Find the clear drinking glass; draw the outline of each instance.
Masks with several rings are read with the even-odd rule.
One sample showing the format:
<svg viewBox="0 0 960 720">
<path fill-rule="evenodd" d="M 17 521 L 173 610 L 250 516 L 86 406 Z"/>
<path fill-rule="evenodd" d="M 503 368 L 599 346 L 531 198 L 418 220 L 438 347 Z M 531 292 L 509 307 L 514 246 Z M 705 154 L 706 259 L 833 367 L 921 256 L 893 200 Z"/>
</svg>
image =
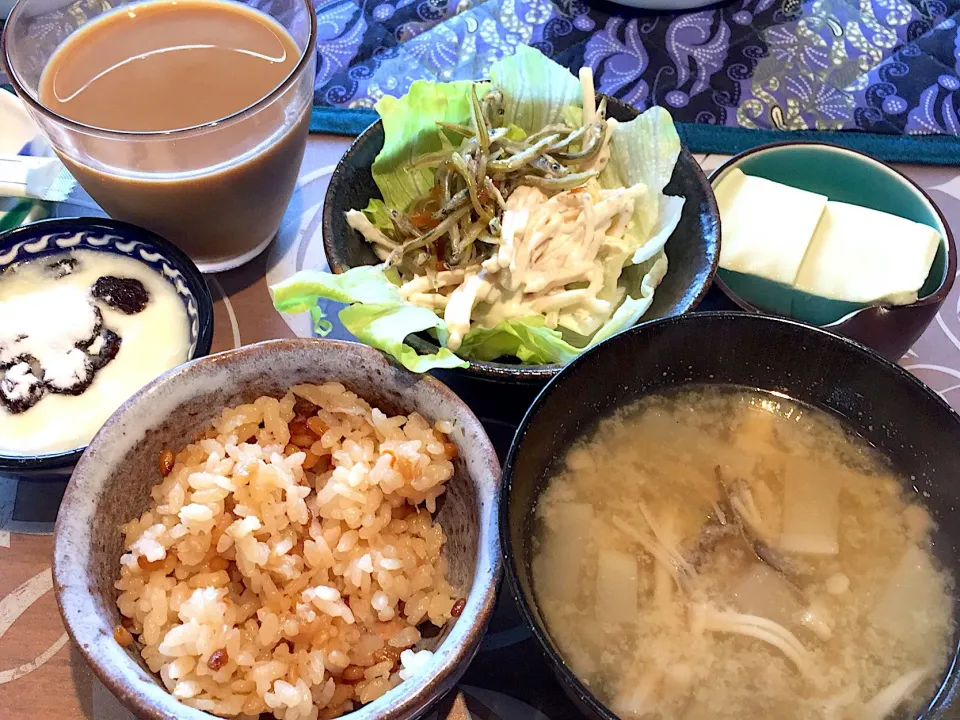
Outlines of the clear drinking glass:
<svg viewBox="0 0 960 720">
<path fill-rule="evenodd" d="M 96 202 L 112 217 L 146 227 L 180 246 L 204 272 L 216 272 L 236 267 L 259 255 L 273 239 L 292 194 L 300 168 L 308 132 L 315 76 L 317 22 L 312 0 L 250 0 L 244 3 L 273 18 L 287 30 L 301 52 L 298 63 L 281 85 L 257 103 L 230 116 L 190 128 L 164 132 L 109 131 L 74 122 L 46 108 L 39 100 L 39 81 L 49 59 L 65 39 L 103 13 L 144 3 L 115 0 L 19 0 L 8 18 L 2 40 L 2 61 L 10 81 L 62 161 Z"/>
</svg>

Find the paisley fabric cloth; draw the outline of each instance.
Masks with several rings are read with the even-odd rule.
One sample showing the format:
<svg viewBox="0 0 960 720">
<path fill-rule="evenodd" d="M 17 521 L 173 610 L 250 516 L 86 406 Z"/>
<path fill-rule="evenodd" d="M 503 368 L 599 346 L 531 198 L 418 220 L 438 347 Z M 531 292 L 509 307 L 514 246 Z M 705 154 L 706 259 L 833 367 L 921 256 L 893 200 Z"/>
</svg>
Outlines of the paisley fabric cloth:
<svg viewBox="0 0 960 720">
<path fill-rule="evenodd" d="M 320 68 L 317 79 L 316 103 L 339 107 L 369 107 L 384 94 L 403 94 L 416 79 L 447 80 L 485 77 L 491 64 L 525 42 L 573 69 L 588 64 L 596 74 L 598 88 L 642 109 L 657 103 L 669 108 L 678 120 L 736 127 L 790 130 L 855 129 L 889 133 L 959 135 L 960 35 L 954 13 L 960 8 L 958 0 L 738 0 L 718 8 L 673 15 L 643 15 L 624 7 L 570 0 L 459 0 L 318 0 Z"/>
<path fill-rule="evenodd" d="M 674 14 L 652 14 L 593 0 L 314 0 L 318 19 L 318 60 L 312 130 L 353 134 L 374 118 L 373 106 L 383 95 L 402 95 L 417 79 L 448 80 L 484 78 L 493 62 L 512 53 L 519 44 L 530 44 L 574 70 L 585 64 L 594 69 L 598 88 L 642 109 L 658 103 L 670 109 L 694 151 L 731 152 L 799 130 L 811 132 L 860 131 L 827 136 L 893 160 L 960 163 L 960 0 L 732 0 L 703 10 Z M 33 29 L 39 41 L 48 43 L 89 17 L 128 0 L 77 0 L 70 6 L 37 18 Z M 242 0 L 262 9 L 294 7 L 283 0 Z"/>
<path fill-rule="evenodd" d="M 525 42 L 574 70 L 586 64 L 594 70 L 598 88 L 642 109 L 657 104 L 667 107 L 679 122 L 755 131 L 849 130 L 900 136 L 960 136 L 960 0 L 738 0 L 701 11 L 654 15 L 607 3 L 561 0 L 318 0 L 320 69 L 317 78 L 315 102 L 321 108 L 371 108 L 382 95 L 402 95 L 416 79 L 449 80 L 485 77 L 491 64 Z M 314 119 L 317 129 L 338 130 L 337 113 L 322 112 Z"/>
</svg>

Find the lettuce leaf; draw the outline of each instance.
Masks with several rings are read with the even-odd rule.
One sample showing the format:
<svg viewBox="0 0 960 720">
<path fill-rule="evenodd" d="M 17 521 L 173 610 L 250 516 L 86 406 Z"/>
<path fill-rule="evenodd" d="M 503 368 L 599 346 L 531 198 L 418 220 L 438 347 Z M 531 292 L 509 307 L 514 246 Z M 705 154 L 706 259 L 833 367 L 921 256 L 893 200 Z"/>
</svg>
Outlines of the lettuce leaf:
<svg viewBox="0 0 960 720">
<path fill-rule="evenodd" d="M 439 368 L 466 368 L 470 364 L 442 346 L 437 353 L 422 355 L 404 342 L 408 335 L 437 328 L 443 321 L 431 310 L 404 302 L 399 303 L 379 304 L 353 304 L 340 311 L 339 318 L 344 327 L 364 343 L 377 348 L 391 355 L 409 370 L 420 373 Z"/>
<path fill-rule="evenodd" d="M 313 325 L 314 332 L 321 337 L 326 337 L 333 329 L 333 325 L 322 308 L 318 305 L 314 305 L 309 311 Z"/>
<path fill-rule="evenodd" d="M 630 264 L 639 265 L 656 256 L 665 249 L 665 245 L 679 223 L 685 202 L 685 198 L 677 196 L 662 195 L 659 199 L 659 216 L 649 238 L 644 241 L 637 247 L 629 261 Z"/>
<path fill-rule="evenodd" d="M 588 347 L 591 347 L 616 334 L 631 327 L 639 321 L 649 308 L 653 301 L 655 290 L 663 278 L 668 268 L 668 261 L 665 253 L 661 253 L 659 257 L 650 264 L 649 269 L 643 274 L 638 297 L 627 297 L 614 313 L 610 320 L 605 323 L 593 336 Z"/>
<path fill-rule="evenodd" d="M 432 169 L 415 167 L 413 161 L 421 155 L 442 150 L 442 144 L 436 122 L 441 121 L 459 124 L 470 124 L 470 81 L 442 83 L 419 80 L 412 84 L 408 93 L 400 98 L 385 96 L 376 103 L 375 107 L 383 122 L 384 146 L 373 163 L 372 174 L 387 206 L 405 211 L 415 198 L 430 189 L 434 183 L 434 173 Z M 477 84 L 477 94 L 482 97 L 489 89 L 489 84 Z"/>
<path fill-rule="evenodd" d="M 641 182 L 647 186 L 653 194 L 661 194 L 671 178 L 681 151 L 681 144 L 672 118 L 666 109 L 654 105 L 629 122 L 617 123 L 611 141 L 617 151 L 612 153 L 608 167 L 612 168 L 625 186 Z"/>
<path fill-rule="evenodd" d="M 648 188 L 646 201 L 636 203 L 633 225 L 628 232 L 636 242 L 636 249 L 649 245 L 645 252 L 634 255 L 632 262 L 637 265 L 654 256 L 664 245 L 679 221 L 684 199 L 664 195 L 663 190 L 670 180 L 681 151 L 681 144 L 670 114 L 664 108 L 653 106 L 631 121 L 617 124 L 612 134 L 610 160 L 600 177 L 601 185 L 606 188 L 624 187 L 642 183 Z"/>
<path fill-rule="evenodd" d="M 488 361 L 507 356 L 514 356 L 527 364 L 536 364 L 567 363 L 582 351 L 565 342 L 559 331 L 546 327 L 544 317 L 533 316 L 526 318 L 504 320 L 493 328 L 473 327 L 465 336 L 458 353 L 475 360 Z"/>
<path fill-rule="evenodd" d="M 374 197 L 362 211 L 369 221 L 378 229 L 382 231 L 392 229 L 393 226 L 390 217 L 388 208 L 384 201 Z"/>
<path fill-rule="evenodd" d="M 275 309 L 285 313 L 310 312 L 316 326 L 325 320 L 322 311 L 318 311 L 317 301 L 322 298 L 350 304 L 339 312 L 339 318 L 344 327 L 362 342 L 388 353 L 412 372 L 424 372 L 437 368 L 468 367 L 469 363 L 444 348 L 433 354 L 419 355 L 416 350 L 404 343 L 408 335 L 429 330 L 445 330 L 444 322 L 431 310 L 413 305 L 402 299 L 398 288 L 388 277 L 383 265 L 371 266 L 359 266 L 339 275 L 311 270 L 300 271 L 288 279 L 271 287 Z"/>
<path fill-rule="evenodd" d="M 491 83 L 503 92 L 503 122 L 515 124 L 528 132 L 535 132 L 548 125 L 563 121 L 565 107 L 572 105 L 582 105 L 580 82 L 567 69 L 551 60 L 535 49 L 525 45 L 519 45 L 513 55 L 504 58 L 492 65 L 490 71 Z"/>
<path fill-rule="evenodd" d="M 447 335 L 445 322 L 432 311 L 406 302 L 400 297 L 399 290 L 387 277 L 383 265 L 358 267 L 338 275 L 309 270 L 298 272 L 289 279 L 271 287 L 276 310 L 287 313 L 310 311 L 315 323 L 325 320 L 315 304 L 322 298 L 350 304 L 339 312 L 339 318 L 344 327 L 362 342 L 387 353 L 413 372 L 425 372 L 439 368 L 469 367 L 464 357 L 477 360 L 492 360 L 505 356 L 514 356 L 528 364 L 566 364 L 584 350 L 635 324 L 652 302 L 654 289 L 666 271 L 668 261 L 662 254 L 643 275 L 638 298 L 627 297 L 610 319 L 601 326 L 585 346 L 579 347 L 565 340 L 561 332 L 547 327 L 543 316 L 503 320 L 493 328 L 474 327 L 466 335 L 459 351 L 460 358 L 442 346 L 437 353 L 422 355 L 403 341 L 411 334 L 433 330 L 444 345 Z"/>
<path fill-rule="evenodd" d="M 310 311 L 316 304 L 317 299 L 324 298 L 344 303 L 357 303 L 386 304 L 403 302 L 398 287 L 387 278 L 383 265 L 375 266 L 359 266 L 339 275 L 315 270 L 301 270 L 286 280 L 271 286 L 274 306 L 281 313 L 296 313 Z"/>
</svg>

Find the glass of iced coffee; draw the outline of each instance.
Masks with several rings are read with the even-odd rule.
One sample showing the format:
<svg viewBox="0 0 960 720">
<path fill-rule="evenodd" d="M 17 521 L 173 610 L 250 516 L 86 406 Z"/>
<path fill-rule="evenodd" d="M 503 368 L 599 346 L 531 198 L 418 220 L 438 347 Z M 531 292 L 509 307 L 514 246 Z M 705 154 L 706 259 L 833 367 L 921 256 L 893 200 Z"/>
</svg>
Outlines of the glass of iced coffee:
<svg viewBox="0 0 960 720">
<path fill-rule="evenodd" d="M 80 2 L 73 0 L 19 0 L 7 21 L 2 44 L 2 58 L 8 77 L 57 153 L 82 186 L 111 217 L 141 225 L 178 244 L 206 273 L 234 268 L 256 257 L 273 239 L 292 194 L 302 160 L 309 124 L 316 65 L 316 17 L 311 0 L 167 0 Z"/>
</svg>

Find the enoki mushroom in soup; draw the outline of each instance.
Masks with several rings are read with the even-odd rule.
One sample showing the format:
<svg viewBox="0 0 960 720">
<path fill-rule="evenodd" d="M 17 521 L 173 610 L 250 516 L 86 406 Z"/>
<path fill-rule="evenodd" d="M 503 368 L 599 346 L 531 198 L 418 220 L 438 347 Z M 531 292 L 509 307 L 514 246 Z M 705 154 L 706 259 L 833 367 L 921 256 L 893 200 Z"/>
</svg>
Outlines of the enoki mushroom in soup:
<svg viewBox="0 0 960 720">
<path fill-rule="evenodd" d="M 649 398 L 601 422 L 595 432 L 570 450 L 538 503 L 533 571 L 537 601 L 552 637 L 574 671 L 619 717 L 673 720 L 730 719 L 875 720 L 918 709 L 933 695 L 947 667 L 954 630 L 952 578 L 938 566 L 932 552 L 934 524 L 915 492 L 910 495 L 882 456 L 825 414 L 787 400 L 750 391 L 691 389 L 678 394 Z"/>
</svg>

